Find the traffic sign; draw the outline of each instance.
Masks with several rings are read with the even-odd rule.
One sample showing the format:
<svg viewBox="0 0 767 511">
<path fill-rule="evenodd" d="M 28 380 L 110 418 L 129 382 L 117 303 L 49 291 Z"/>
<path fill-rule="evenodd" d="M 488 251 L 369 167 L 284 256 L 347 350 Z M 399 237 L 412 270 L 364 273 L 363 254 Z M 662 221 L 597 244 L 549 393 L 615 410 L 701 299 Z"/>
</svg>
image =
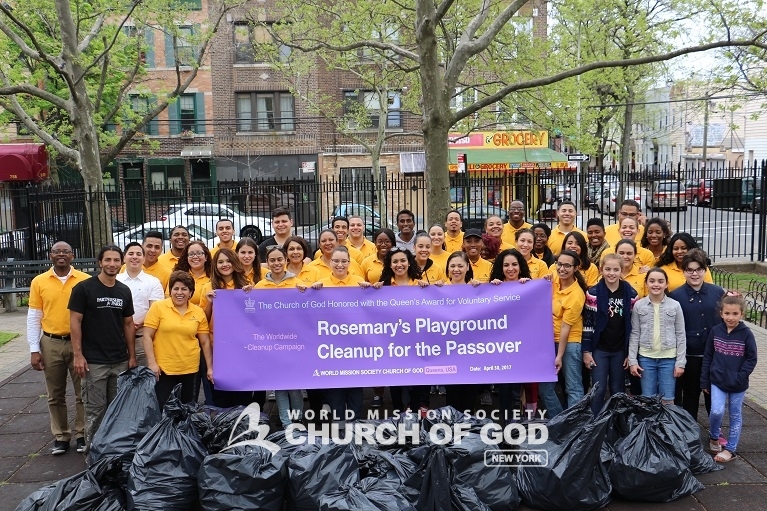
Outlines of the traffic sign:
<svg viewBox="0 0 767 511">
<path fill-rule="evenodd" d="M 586 154 L 577 153 L 573 154 L 568 154 L 568 161 L 581 161 L 585 162 L 590 160 L 590 156 Z"/>
</svg>

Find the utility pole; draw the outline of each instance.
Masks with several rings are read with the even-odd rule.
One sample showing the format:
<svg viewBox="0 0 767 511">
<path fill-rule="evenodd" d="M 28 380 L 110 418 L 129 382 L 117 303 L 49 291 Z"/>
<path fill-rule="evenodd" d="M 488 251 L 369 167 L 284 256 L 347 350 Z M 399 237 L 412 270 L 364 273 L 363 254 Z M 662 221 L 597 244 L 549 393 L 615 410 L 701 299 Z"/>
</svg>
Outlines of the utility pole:
<svg viewBox="0 0 767 511">
<path fill-rule="evenodd" d="M 707 147 L 708 139 L 709 117 L 709 96 L 708 93 L 705 97 L 704 119 L 703 138 L 703 146 L 702 153 L 703 167 L 701 171 L 701 179 L 706 179 L 707 165 Z"/>
</svg>

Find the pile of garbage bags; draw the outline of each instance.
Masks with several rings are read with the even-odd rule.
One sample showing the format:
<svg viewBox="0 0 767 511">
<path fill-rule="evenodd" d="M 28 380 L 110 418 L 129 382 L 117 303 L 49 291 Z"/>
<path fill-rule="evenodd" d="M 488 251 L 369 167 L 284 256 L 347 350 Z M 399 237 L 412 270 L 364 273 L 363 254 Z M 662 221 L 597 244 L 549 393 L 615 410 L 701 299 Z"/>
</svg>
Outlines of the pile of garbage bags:
<svg viewBox="0 0 767 511">
<path fill-rule="evenodd" d="M 372 511 L 513 511 L 522 503 L 537 509 L 578 511 L 603 508 L 613 498 L 651 502 L 668 502 L 704 489 L 694 475 L 721 469 L 702 448 L 698 424 L 680 408 L 662 405 L 659 400 L 615 394 L 596 418 L 590 410 L 590 395 L 547 423 L 548 437 L 543 444 L 520 434 L 513 445 L 485 443 L 481 429 L 490 423 L 448 407 L 433 411 L 429 418 L 419 421 L 413 417 L 359 422 L 378 431 L 397 431 L 397 427 L 420 428 L 419 434 L 404 444 L 388 437 L 362 435 L 354 428 L 336 443 L 301 431 L 268 433 L 268 416 L 251 416 L 241 408 L 215 411 L 179 401 L 176 388 L 160 416 L 150 381 L 155 375 L 141 367 L 122 375 L 117 399 L 108 410 L 89 456 L 88 470 L 34 492 L 17 507 L 17 511 L 54 510 L 62 511 L 179 510 L 201 509 L 207 511 L 246 509 L 272 511 L 339 510 Z M 487 452 L 503 448 L 546 453 L 545 463 L 514 468 L 486 463 Z M 458 425 L 464 430 L 460 439 L 432 433 L 452 430 Z"/>
</svg>

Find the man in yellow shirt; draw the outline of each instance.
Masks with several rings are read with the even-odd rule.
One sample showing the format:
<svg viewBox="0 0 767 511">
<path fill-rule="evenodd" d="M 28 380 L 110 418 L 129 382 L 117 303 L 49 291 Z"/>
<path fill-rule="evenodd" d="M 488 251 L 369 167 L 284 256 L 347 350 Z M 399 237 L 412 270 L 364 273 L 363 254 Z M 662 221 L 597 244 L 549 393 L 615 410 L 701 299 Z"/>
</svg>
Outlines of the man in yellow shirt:
<svg viewBox="0 0 767 511">
<path fill-rule="evenodd" d="M 158 262 L 164 265 L 169 271 L 173 271 L 182 253 L 191 240 L 189 232 L 186 227 L 180 225 L 173 228 L 171 232 L 170 245 L 170 250 L 159 257 Z"/>
<path fill-rule="evenodd" d="M 163 234 L 159 231 L 150 231 L 145 234 L 142 245 L 144 252 L 144 259 L 143 268 L 145 273 L 159 279 L 163 289 L 167 288 L 169 278 L 171 271 L 164 265 L 158 262 L 163 250 Z M 126 271 L 124 266 L 121 271 Z"/>
<path fill-rule="evenodd" d="M 456 210 L 450 210 L 446 216 L 445 223 L 446 230 L 445 233 L 445 240 L 446 252 L 449 254 L 463 249 L 464 235 L 462 231 L 462 215 Z"/>
<path fill-rule="evenodd" d="M 77 452 L 85 452 L 85 416 L 81 390 L 81 379 L 75 371 L 72 346 L 68 305 L 72 290 L 76 284 L 89 278 L 89 275 L 75 269 L 71 265 L 74 255 L 71 247 L 68 243 L 61 241 L 54 244 L 50 252 L 50 258 L 53 264 L 51 269 L 33 279 L 30 288 L 29 307 L 27 321 L 27 338 L 30 348 L 32 369 L 44 372 L 51 428 L 54 438 L 53 455 L 63 455 L 69 448 L 72 435 L 69 425 L 66 398 L 67 374 L 71 377 L 76 401 L 74 432 Z"/>
<path fill-rule="evenodd" d="M 355 215 L 348 217 L 349 224 L 347 243 L 346 247 L 350 246 L 362 252 L 363 260 L 372 255 L 376 254 L 377 250 L 375 244 L 371 241 L 365 238 L 365 226 L 364 219 L 360 216 Z"/>
<path fill-rule="evenodd" d="M 483 247 L 483 243 L 480 230 L 478 229 L 469 229 L 464 233 L 463 246 L 463 250 L 467 255 L 470 261 L 473 273 L 475 279 L 483 283 L 489 282 L 492 269 L 492 263 L 482 258 L 481 253 Z"/>
<path fill-rule="evenodd" d="M 339 216 L 332 219 L 331 227 L 337 237 L 338 246 L 343 246 L 348 249 L 350 257 L 360 268 L 365 258 L 360 250 L 353 246 L 348 237 L 350 221 L 347 217 Z M 322 254 L 318 248 L 314 256 L 315 260 L 320 258 Z"/>
<path fill-rule="evenodd" d="M 516 248 L 516 232 L 522 229 L 531 229 L 533 224 L 526 222 L 525 213 L 525 207 L 523 201 L 516 200 L 511 202 L 508 212 L 510 217 L 504 226 L 501 237 L 503 242 L 509 244 L 512 248 Z"/>
<path fill-rule="evenodd" d="M 211 248 L 211 259 L 213 259 L 220 248 L 228 248 L 233 251 L 236 251 L 236 241 L 234 237 L 234 226 L 232 220 L 228 218 L 222 218 L 217 221 L 216 226 L 216 234 L 220 240 L 212 250 Z"/>
<path fill-rule="evenodd" d="M 647 218 L 642 214 L 640 204 L 634 200 L 628 199 L 622 202 L 616 216 L 617 223 L 605 227 L 605 239 L 612 248 L 622 237 L 619 231 L 621 221 L 625 218 L 633 218 L 637 219 L 639 225 L 639 229 L 634 239 L 638 246 L 644 233 L 644 224 Z"/>
<path fill-rule="evenodd" d="M 574 203 L 566 200 L 561 202 L 557 211 L 557 215 L 559 223 L 551 231 L 548 241 L 548 247 L 556 257 L 561 251 L 565 236 L 573 231 L 581 233 L 585 239 L 587 237 L 586 233 L 579 229 L 575 226 L 576 210 Z"/>
</svg>

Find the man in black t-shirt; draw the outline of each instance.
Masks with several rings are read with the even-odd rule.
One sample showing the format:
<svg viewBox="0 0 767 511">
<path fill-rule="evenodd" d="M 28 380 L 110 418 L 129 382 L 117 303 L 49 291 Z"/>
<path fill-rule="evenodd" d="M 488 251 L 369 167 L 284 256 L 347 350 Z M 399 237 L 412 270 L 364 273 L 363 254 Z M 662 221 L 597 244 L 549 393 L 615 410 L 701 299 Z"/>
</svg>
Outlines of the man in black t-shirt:
<svg viewBox="0 0 767 511">
<path fill-rule="evenodd" d="M 99 252 L 98 259 L 101 271 L 96 278 L 87 279 L 74 287 L 69 301 L 71 336 L 75 370 L 82 379 L 82 396 L 85 409 L 86 429 L 86 444 L 90 445 L 110 402 L 115 398 L 117 390 L 117 376 L 123 371 L 136 366 L 135 353 L 135 327 L 133 320 L 134 309 L 130 288 L 115 279 L 123 263 L 123 253 L 118 246 L 106 246 Z"/>
</svg>

